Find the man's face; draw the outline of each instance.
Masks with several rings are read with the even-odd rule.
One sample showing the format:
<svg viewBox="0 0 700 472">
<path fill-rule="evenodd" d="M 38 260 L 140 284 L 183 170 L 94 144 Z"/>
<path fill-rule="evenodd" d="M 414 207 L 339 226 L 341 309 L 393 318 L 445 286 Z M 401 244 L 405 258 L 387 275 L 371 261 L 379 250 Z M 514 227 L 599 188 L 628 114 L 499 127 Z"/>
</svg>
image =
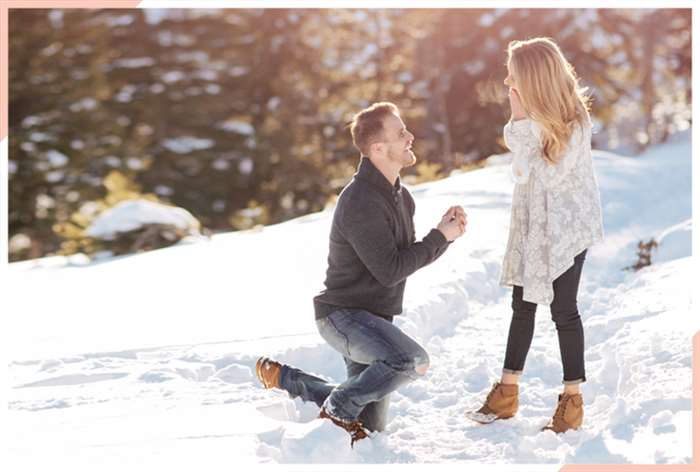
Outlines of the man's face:
<svg viewBox="0 0 700 472">
<path fill-rule="evenodd" d="M 386 148 L 386 155 L 388 159 L 405 167 L 415 164 L 416 158 L 412 150 L 412 145 L 414 138 L 413 134 L 407 130 L 402 120 L 396 115 L 392 113 L 384 118 L 383 124 L 384 130 L 384 141 L 383 143 Z"/>
</svg>

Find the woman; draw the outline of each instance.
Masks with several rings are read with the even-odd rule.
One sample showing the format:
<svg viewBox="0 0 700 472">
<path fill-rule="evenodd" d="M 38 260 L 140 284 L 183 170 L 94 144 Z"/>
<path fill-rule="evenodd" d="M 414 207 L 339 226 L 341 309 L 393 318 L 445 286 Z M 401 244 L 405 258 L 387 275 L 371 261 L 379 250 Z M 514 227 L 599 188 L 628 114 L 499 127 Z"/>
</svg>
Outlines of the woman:
<svg viewBox="0 0 700 472">
<path fill-rule="evenodd" d="M 466 414 L 481 424 L 512 417 L 518 410 L 518 383 L 533 336 L 535 312 L 538 304 L 549 305 L 558 334 L 563 370 L 564 391 L 559 395 L 557 408 L 551 421 L 544 428 L 560 433 L 580 426 L 584 417 L 580 384 L 585 381 L 583 328 L 577 307 L 577 292 L 587 248 L 600 241 L 603 235 L 599 192 L 591 160 L 591 123 L 589 113 L 589 100 L 581 89 L 574 71 L 554 42 L 546 37 L 510 42 L 508 50 L 508 75 L 504 82 L 509 88 L 511 118 L 504 128 L 505 143 L 514 154 L 512 169 L 514 185 L 510 230 L 500 284 L 512 287 L 512 315 L 501 381 L 495 383 L 480 410 Z"/>
</svg>

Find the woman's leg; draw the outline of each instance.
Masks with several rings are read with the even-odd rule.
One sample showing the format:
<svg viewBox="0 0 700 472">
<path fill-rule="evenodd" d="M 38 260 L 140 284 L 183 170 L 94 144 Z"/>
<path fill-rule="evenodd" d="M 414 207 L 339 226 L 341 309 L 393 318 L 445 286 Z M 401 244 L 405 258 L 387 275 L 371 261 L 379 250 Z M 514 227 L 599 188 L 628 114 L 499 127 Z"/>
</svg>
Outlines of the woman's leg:
<svg viewBox="0 0 700 472">
<path fill-rule="evenodd" d="M 501 380 L 502 384 L 517 384 L 520 376 L 524 368 L 525 361 L 530 347 L 534 332 L 535 316 L 537 305 L 523 300 L 523 288 L 519 286 L 514 286 L 512 294 L 512 307 L 513 313 L 508 336 L 506 352 Z"/>
<path fill-rule="evenodd" d="M 563 368 L 565 393 L 576 394 L 580 391 L 580 383 L 585 381 L 584 348 L 584 337 L 583 328 L 577 305 L 577 294 L 583 266 L 585 259 L 586 251 L 584 251 L 574 259 L 574 265 L 553 282 L 554 298 L 550 306 L 553 320 L 556 325 Z"/>
</svg>

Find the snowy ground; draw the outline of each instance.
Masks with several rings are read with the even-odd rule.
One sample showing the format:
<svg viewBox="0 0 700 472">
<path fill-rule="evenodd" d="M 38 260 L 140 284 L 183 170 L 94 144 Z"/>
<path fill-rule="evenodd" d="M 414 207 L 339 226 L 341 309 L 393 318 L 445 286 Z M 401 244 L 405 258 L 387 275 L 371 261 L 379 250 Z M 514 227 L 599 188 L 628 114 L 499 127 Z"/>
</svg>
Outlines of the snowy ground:
<svg viewBox="0 0 700 472">
<path fill-rule="evenodd" d="M 463 418 L 464 411 L 480 402 L 500 372 L 510 314 L 510 291 L 497 285 L 507 234 L 512 187 L 507 166 L 497 165 L 412 188 L 417 204 L 417 232 L 424 235 L 449 205 L 462 204 L 470 215 L 467 235 L 452 245 L 445 256 L 408 279 L 404 315 L 396 323 L 428 348 L 432 366 L 427 376 L 394 393 L 388 431 L 350 448 L 346 433 L 316 417 L 318 408 L 289 398 L 282 392 L 263 390 L 254 379 L 254 361 L 264 354 L 340 382 L 345 377 L 341 357 L 324 344 L 314 328 L 311 299 L 323 284 L 331 212 L 315 214 L 258 231 L 225 234 L 148 253 L 88 263 L 79 257 L 42 259 L 10 265 L 9 416 L 12 432 L 8 446 L 17 470 L 123 468 L 162 470 L 168 467 L 225 470 L 242 463 L 426 463 L 464 461 L 486 463 L 688 463 L 691 457 L 691 338 L 700 325 L 691 312 L 691 136 L 687 132 L 635 159 L 596 151 L 595 165 L 601 187 L 607 240 L 588 252 L 579 298 L 586 336 L 587 383 L 583 387 L 586 416 L 583 429 L 560 435 L 538 431 L 553 413 L 562 375 L 555 330 L 546 307 L 540 307 L 534 340 L 521 386 L 521 410 L 515 418 L 481 427 Z M 635 262 L 636 242 L 654 237 L 662 241 L 651 266 L 635 274 L 621 269 Z"/>
</svg>

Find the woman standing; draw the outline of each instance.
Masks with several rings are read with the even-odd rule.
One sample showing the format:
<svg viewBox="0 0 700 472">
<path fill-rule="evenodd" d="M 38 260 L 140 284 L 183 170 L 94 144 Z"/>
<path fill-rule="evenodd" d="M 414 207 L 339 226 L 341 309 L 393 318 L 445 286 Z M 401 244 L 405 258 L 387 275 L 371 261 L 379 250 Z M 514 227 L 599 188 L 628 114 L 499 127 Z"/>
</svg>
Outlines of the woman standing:
<svg viewBox="0 0 700 472">
<path fill-rule="evenodd" d="M 466 413 L 481 424 L 512 417 L 518 410 L 518 383 L 532 341 L 537 304 L 549 305 L 557 331 L 563 368 L 563 391 L 552 419 L 546 427 L 558 433 L 580 427 L 583 417 L 583 403 L 579 385 L 586 380 L 584 361 L 584 333 L 577 306 L 577 292 L 587 248 L 602 240 L 603 233 L 599 192 L 592 164 L 589 100 L 579 86 L 574 70 L 555 43 L 547 38 L 510 42 L 508 50 L 508 75 L 504 82 L 509 88 L 511 118 L 504 128 L 505 143 L 514 154 L 512 171 L 515 182 L 509 235 L 500 284 L 512 287 L 512 315 L 501 381 L 494 384 L 483 405 L 478 411 Z"/>
</svg>

